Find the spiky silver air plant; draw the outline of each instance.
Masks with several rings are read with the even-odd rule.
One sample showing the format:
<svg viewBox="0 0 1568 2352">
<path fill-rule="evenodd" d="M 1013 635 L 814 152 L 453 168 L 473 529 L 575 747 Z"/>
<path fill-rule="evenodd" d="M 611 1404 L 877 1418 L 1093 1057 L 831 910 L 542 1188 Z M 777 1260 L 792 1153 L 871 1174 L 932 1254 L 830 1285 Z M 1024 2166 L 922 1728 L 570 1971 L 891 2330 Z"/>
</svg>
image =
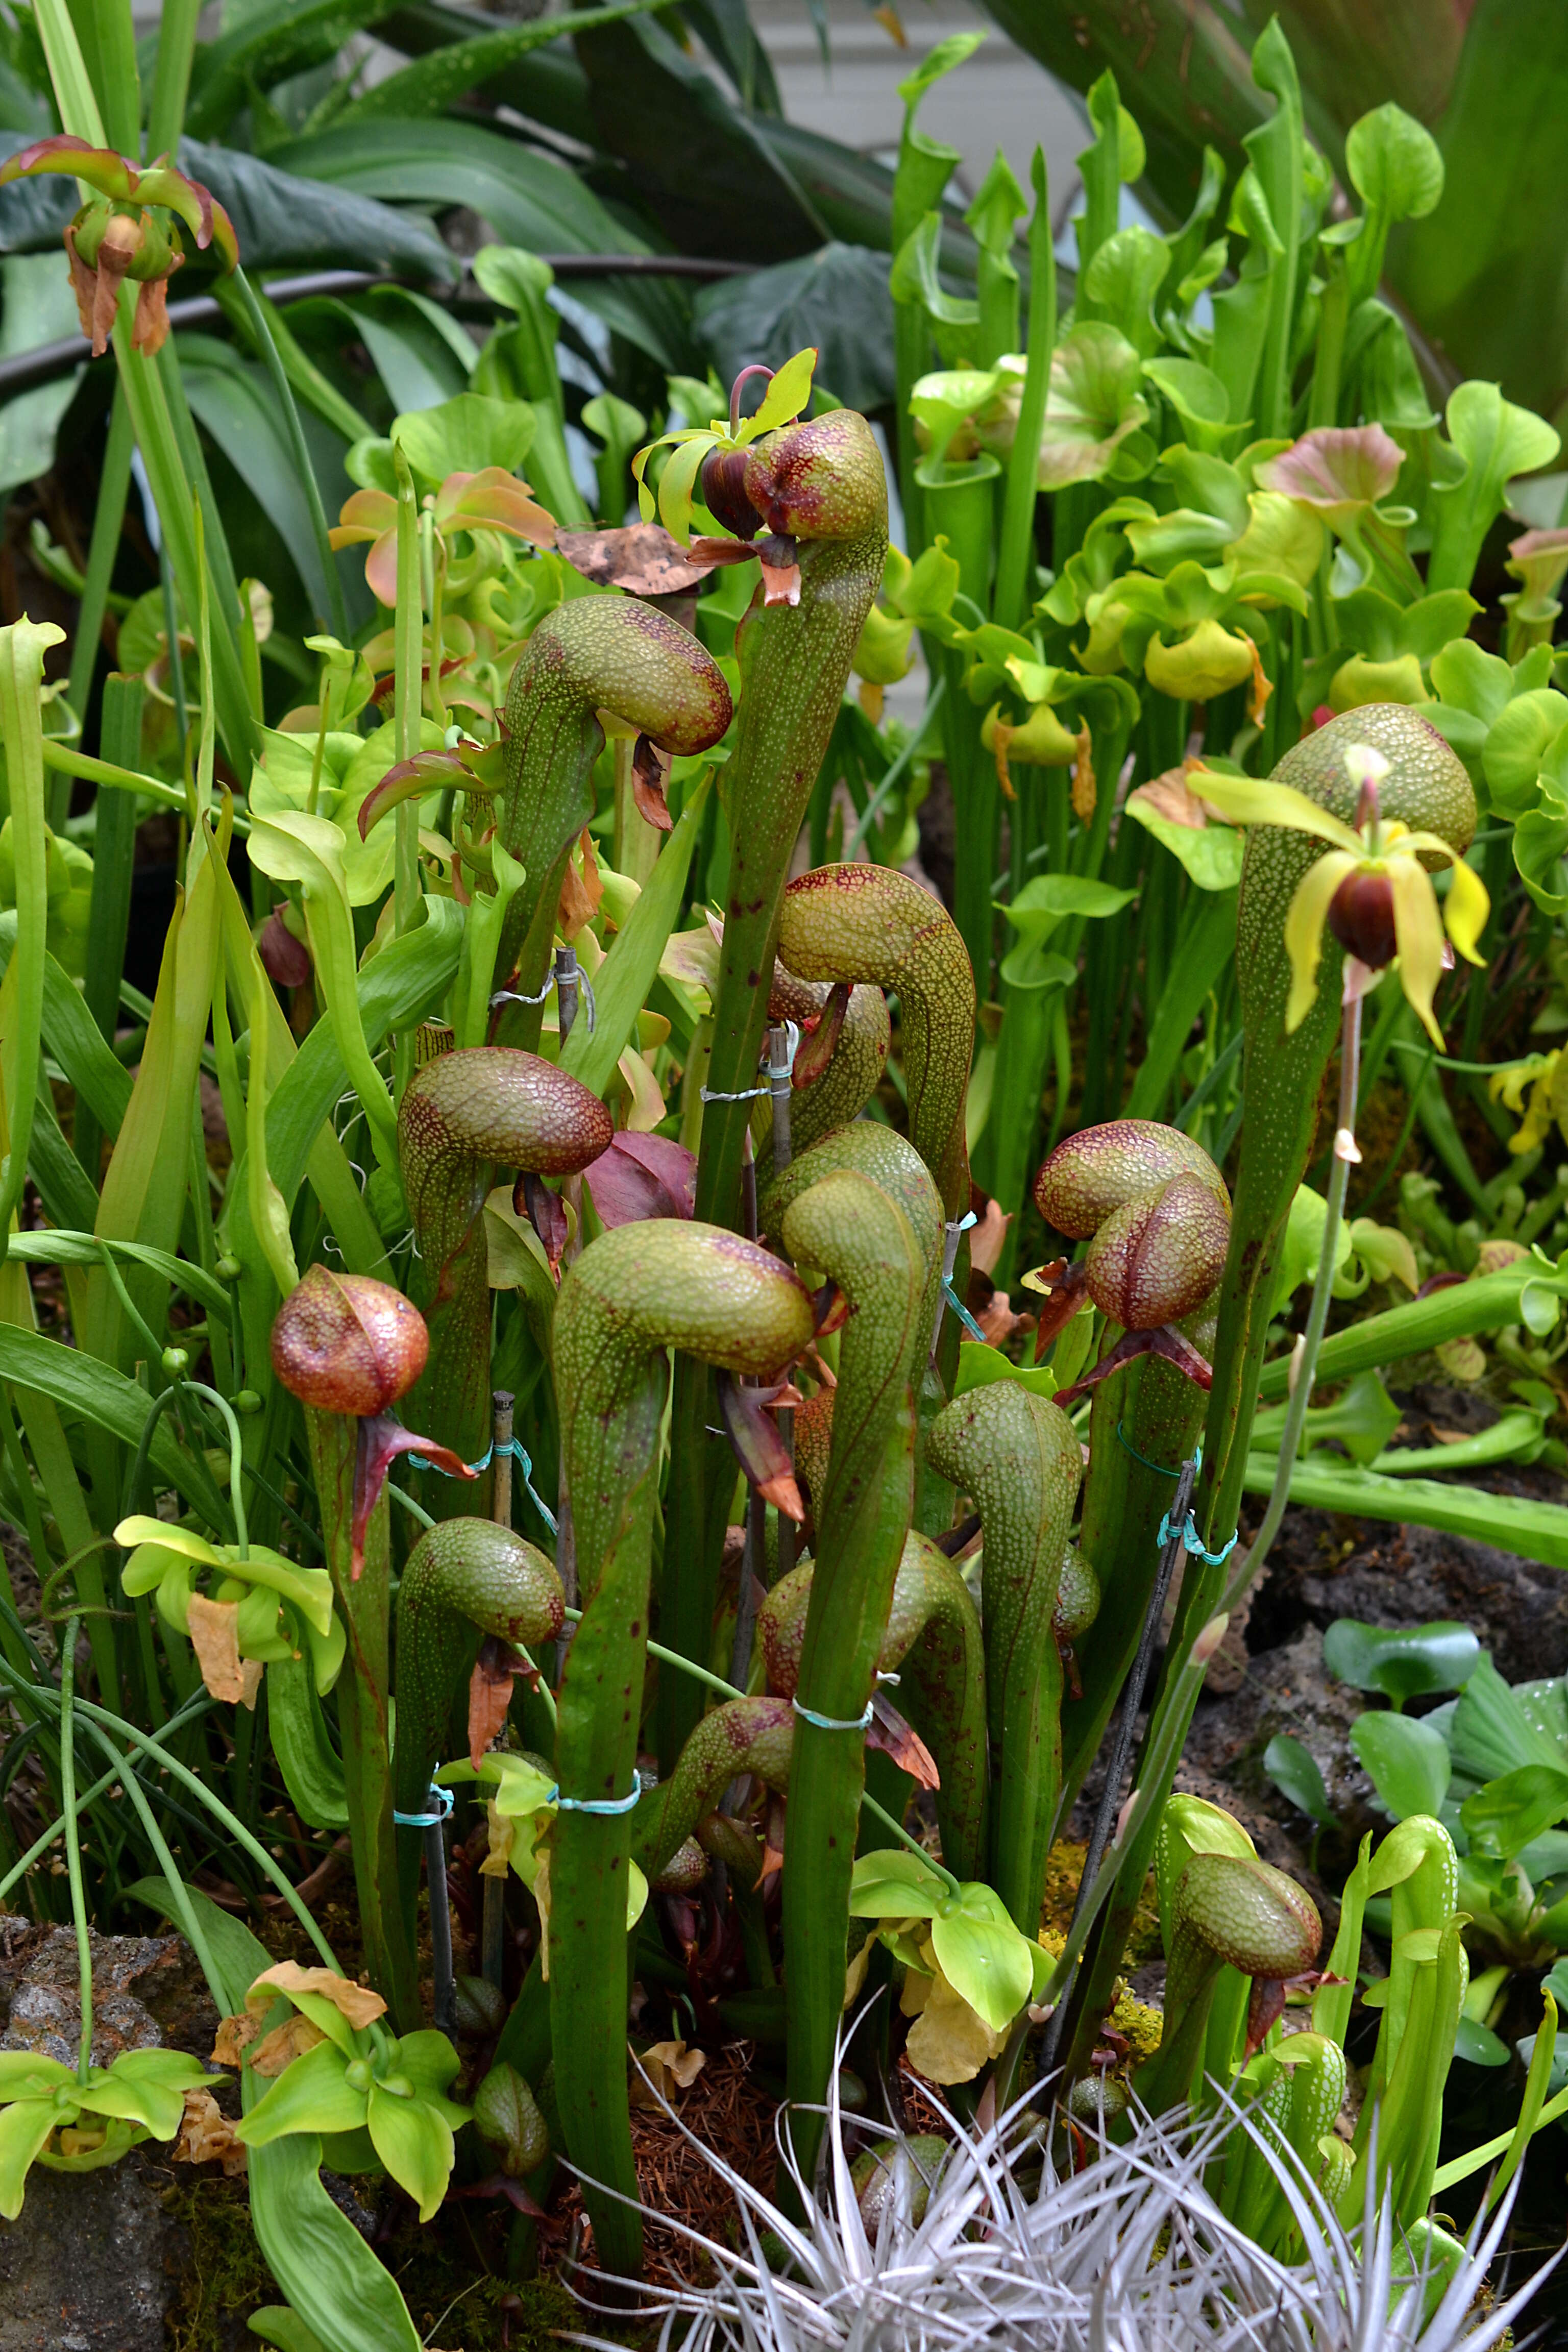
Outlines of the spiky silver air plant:
<svg viewBox="0 0 1568 2352">
<path fill-rule="evenodd" d="M 1234 2108 L 1202 2125 L 1142 2116 L 1124 2146 L 1077 2136 L 1073 2169 L 1060 2170 L 1024 2104 L 983 2135 L 952 2125 L 954 2144 L 917 2221 L 917 2167 L 901 2154 L 872 2232 L 863 2221 L 835 2098 L 819 2200 L 795 2177 L 807 2221 L 799 2224 L 689 2132 L 682 2131 L 734 2193 L 743 2243 L 724 2245 L 662 2216 L 712 2264 L 713 2284 L 648 2286 L 642 2317 L 662 2316 L 658 2352 L 1489 2352 L 1521 2315 L 1541 2278 L 1489 2310 L 1477 2300 L 1507 2223 L 1510 2199 L 1468 2246 L 1445 2292 L 1417 2266 L 1386 2209 L 1347 2233 L 1287 2150 L 1252 2134 L 1279 2174 L 1305 2249 L 1294 2264 L 1267 2257 L 1205 2192 L 1205 2170 L 1235 2120 Z M 1020 2161 L 1043 2166 L 1037 2191 L 1019 2180 Z M 593 2310 L 593 2274 L 579 2275 L 579 2296 Z M 612 2352 L 608 2340 L 584 2334 L 574 2342 Z"/>
</svg>

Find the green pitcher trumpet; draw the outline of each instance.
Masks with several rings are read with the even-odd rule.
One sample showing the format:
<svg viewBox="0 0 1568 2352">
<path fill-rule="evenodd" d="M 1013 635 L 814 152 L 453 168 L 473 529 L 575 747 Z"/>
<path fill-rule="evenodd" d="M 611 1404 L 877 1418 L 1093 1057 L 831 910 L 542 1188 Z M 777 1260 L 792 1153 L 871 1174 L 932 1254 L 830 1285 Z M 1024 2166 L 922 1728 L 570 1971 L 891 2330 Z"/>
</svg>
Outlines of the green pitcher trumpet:
<svg viewBox="0 0 1568 2352">
<path fill-rule="evenodd" d="M 1079 1443 L 1064 1412 L 1012 1381 L 999 1381 L 971 1391 L 947 1406 L 931 1424 L 927 1447 L 933 1466 L 974 1500 L 984 1532 L 982 1601 L 985 1656 L 985 1701 L 994 1783 L 988 1867 L 962 1870 L 994 1885 L 1021 1932 L 1033 1938 L 1039 1927 L 1048 1851 L 1059 1795 L 1063 1670 L 1055 1625 L 1060 1582 L 1082 1470 Z"/>
<path fill-rule="evenodd" d="M 477 1047 L 441 1054 L 414 1072 L 397 1109 L 399 1160 L 417 1248 L 414 1286 L 430 1332 L 430 1358 L 406 1407 L 416 1423 L 472 1463 L 487 1451 L 490 1417 L 490 1314 L 484 1203 L 501 1169 L 536 1177 L 573 1175 L 595 1161 L 612 1141 L 613 1123 L 605 1106 L 576 1078 L 532 1054 L 502 1047 Z M 465 1500 L 449 1490 L 432 1495 L 429 1507 L 440 1517 Z"/>
<path fill-rule="evenodd" d="M 719 742 L 733 717 L 730 693 L 719 667 L 695 636 L 646 602 L 618 595 L 581 596 L 546 614 L 530 636 L 512 673 L 504 710 L 506 784 L 498 801 L 496 839 L 526 871 L 502 925 L 494 984 L 504 988 L 515 965 L 517 995 L 542 1001 L 508 1007 L 501 1032 L 510 1043 L 536 1044 L 542 1020 L 542 996 L 569 852 L 595 813 L 592 770 L 605 740 L 603 712 L 674 755 L 697 755 Z"/>
<path fill-rule="evenodd" d="M 556 1765 L 561 1808 L 551 1843 L 551 2013 L 558 2097 L 572 2159 L 584 2174 L 601 2262 L 627 2275 L 641 2265 L 641 2226 L 636 2209 L 615 2196 L 636 2197 L 626 2076 L 626 1916 L 650 1591 L 651 1551 L 669 1349 L 680 1349 L 739 1376 L 773 1377 L 809 1342 L 816 1324 L 810 1293 L 780 1259 L 721 1229 L 698 1222 L 657 1219 L 622 1226 L 592 1242 L 563 1277 L 553 1325 L 563 1468 L 573 1500 L 576 1563 L 584 1610 L 559 1691 Z"/>
</svg>

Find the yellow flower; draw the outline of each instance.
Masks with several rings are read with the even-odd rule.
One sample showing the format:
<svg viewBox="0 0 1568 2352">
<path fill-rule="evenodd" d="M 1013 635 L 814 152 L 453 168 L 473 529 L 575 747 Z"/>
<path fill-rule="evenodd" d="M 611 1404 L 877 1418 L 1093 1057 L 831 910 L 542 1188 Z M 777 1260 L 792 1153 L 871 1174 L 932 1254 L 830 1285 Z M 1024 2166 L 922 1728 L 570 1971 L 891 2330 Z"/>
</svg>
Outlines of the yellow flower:
<svg viewBox="0 0 1568 2352">
<path fill-rule="evenodd" d="M 1489 899 L 1481 880 L 1439 835 L 1379 816 L 1376 789 L 1389 764 L 1371 745 L 1352 744 L 1343 753 L 1347 773 L 1361 789 L 1356 825 L 1345 824 L 1293 787 L 1203 770 L 1192 781 L 1203 798 L 1234 824 L 1273 825 L 1309 834 L 1331 845 L 1301 878 L 1287 913 L 1283 937 L 1293 971 L 1285 1029 L 1294 1032 L 1315 1002 L 1324 927 L 1370 971 L 1380 971 L 1397 957 L 1402 990 L 1440 1050 L 1444 1045 L 1432 1003 L 1444 960 L 1444 934 L 1472 964 L 1482 962 L 1477 946 L 1489 913 Z M 1425 857 L 1446 861 L 1451 871 L 1450 893 L 1440 909 Z"/>
</svg>

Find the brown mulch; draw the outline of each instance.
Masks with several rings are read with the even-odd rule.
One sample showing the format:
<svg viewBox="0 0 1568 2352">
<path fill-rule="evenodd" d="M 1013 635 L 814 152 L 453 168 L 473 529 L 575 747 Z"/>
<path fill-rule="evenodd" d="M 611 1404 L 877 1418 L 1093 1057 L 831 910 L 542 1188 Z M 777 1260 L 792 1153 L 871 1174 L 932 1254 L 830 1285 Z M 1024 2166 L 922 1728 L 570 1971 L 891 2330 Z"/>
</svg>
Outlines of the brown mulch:
<svg viewBox="0 0 1568 2352">
<path fill-rule="evenodd" d="M 711 2268 L 703 2253 L 671 2221 L 724 2244 L 737 2242 L 735 2200 L 730 2186 L 703 2153 L 710 2148 L 755 2186 L 770 2189 L 776 2160 L 774 2121 L 778 2105 L 755 2079 L 752 2044 L 738 2043 L 709 2055 L 708 2063 L 689 2088 L 676 2095 L 674 2116 L 661 2110 L 633 2107 L 631 2124 L 639 2189 L 644 2207 L 648 2274 L 700 2285 L 711 2282 Z M 592 2263 L 592 2233 L 584 2218 L 580 2189 L 574 2183 L 554 2197 L 542 2236 L 580 2237 L 579 2258 Z M 695 2147 L 682 2134 L 681 2125 L 702 2145 Z"/>
</svg>

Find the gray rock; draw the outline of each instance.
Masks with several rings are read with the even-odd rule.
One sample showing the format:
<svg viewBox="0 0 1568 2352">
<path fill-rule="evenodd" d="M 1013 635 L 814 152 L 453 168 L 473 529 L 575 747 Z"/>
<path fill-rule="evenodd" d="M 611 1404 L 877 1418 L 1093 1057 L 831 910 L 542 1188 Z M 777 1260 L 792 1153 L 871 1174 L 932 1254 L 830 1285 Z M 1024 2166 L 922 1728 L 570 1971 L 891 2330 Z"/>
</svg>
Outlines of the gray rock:
<svg viewBox="0 0 1568 2352">
<path fill-rule="evenodd" d="M 0 2221 L 0 2352 L 165 2352 L 164 2323 L 179 2232 L 161 2203 L 160 2190 L 168 2179 L 137 2150 L 116 2165 L 86 2174 L 64 2175 L 35 2168 L 29 2177 L 23 2210 L 16 2222 Z"/>
</svg>

